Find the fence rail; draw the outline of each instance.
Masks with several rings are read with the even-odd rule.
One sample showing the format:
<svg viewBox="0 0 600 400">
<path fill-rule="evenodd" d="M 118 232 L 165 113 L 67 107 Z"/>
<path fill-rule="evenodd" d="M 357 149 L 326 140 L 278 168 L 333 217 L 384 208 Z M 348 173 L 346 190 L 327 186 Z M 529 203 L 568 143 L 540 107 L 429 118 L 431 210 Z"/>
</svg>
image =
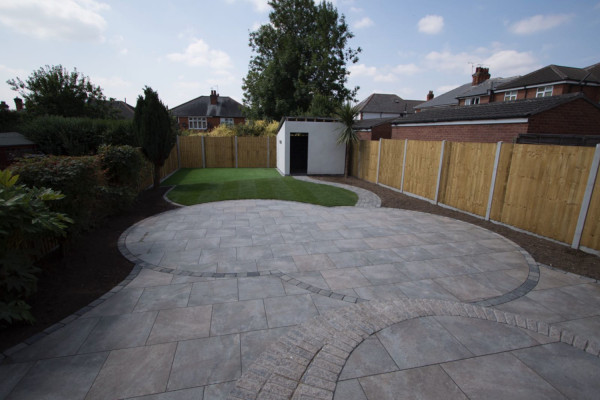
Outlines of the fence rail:
<svg viewBox="0 0 600 400">
<path fill-rule="evenodd" d="M 387 186 L 409 195 L 425 199 L 433 203 L 457 209 L 490 220 L 520 229 L 600 255 L 600 182 L 597 178 L 600 160 L 600 144 L 595 148 L 566 146 L 494 143 L 440 142 L 382 139 L 379 141 L 361 141 L 353 150 L 351 174 L 361 179 Z"/>
</svg>

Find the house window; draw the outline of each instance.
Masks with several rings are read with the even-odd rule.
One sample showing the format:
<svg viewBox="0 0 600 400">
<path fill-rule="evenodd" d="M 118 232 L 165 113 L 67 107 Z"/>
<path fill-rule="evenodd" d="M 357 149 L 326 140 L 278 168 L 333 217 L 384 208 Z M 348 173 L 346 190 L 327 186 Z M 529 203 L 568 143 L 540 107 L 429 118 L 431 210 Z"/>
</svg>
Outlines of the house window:
<svg viewBox="0 0 600 400">
<path fill-rule="evenodd" d="M 208 129 L 207 128 L 207 122 L 206 117 L 189 117 L 188 119 L 189 125 L 189 129 L 204 130 Z"/>
<path fill-rule="evenodd" d="M 537 88 L 536 94 L 536 98 L 543 97 L 547 97 L 552 96 L 553 92 L 553 86 L 543 86 L 545 87 L 541 87 Z"/>
<path fill-rule="evenodd" d="M 475 105 L 480 103 L 480 97 L 470 97 L 465 99 L 465 105 Z"/>
<path fill-rule="evenodd" d="M 510 92 L 505 92 L 504 101 L 512 101 L 517 99 L 517 91 L 508 91 Z"/>
<path fill-rule="evenodd" d="M 234 125 L 234 119 L 232 118 L 221 118 L 220 121 L 221 124 L 229 125 L 230 126 Z"/>
</svg>

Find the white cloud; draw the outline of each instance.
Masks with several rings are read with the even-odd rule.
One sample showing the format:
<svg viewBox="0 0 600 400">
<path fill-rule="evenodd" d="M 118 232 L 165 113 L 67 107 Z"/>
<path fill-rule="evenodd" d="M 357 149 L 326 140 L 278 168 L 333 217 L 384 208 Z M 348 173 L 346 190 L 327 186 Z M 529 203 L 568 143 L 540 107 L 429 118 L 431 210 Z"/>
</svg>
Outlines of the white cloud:
<svg viewBox="0 0 600 400">
<path fill-rule="evenodd" d="M 441 32 L 443 28 L 444 24 L 444 20 L 442 16 L 434 15 L 428 15 L 419 20 L 418 25 L 418 30 L 423 33 L 430 34 L 437 34 Z"/>
<path fill-rule="evenodd" d="M 373 79 L 376 82 L 385 82 L 390 83 L 395 82 L 398 80 L 397 76 L 391 73 L 387 73 L 383 74 L 376 74 Z"/>
<path fill-rule="evenodd" d="M 397 74 L 404 75 L 412 75 L 417 73 L 421 69 L 416 65 L 412 63 L 408 64 L 401 64 L 394 67 L 393 72 Z"/>
<path fill-rule="evenodd" d="M 348 69 L 351 75 L 355 77 L 366 76 L 375 76 L 377 73 L 377 68 L 375 67 L 368 67 L 364 64 L 359 64 L 348 67 Z"/>
<path fill-rule="evenodd" d="M 102 33 L 106 26 L 106 22 L 100 13 L 111 8 L 108 4 L 92 0 L 1 0 L 0 5 L 0 23 L 22 34 L 41 39 L 50 39 L 93 41 L 103 41 Z"/>
<path fill-rule="evenodd" d="M 353 78 L 360 77 L 368 77 L 372 78 L 374 82 L 383 82 L 390 83 L 399 81 L 399 75 L 413 75 L 419 71 L 419 67 L 414 64 L 401 64 L 394 67 L 385 66 L 380 68 L 372 66 L 371 67 L 364 64 L 359 64 L 348 67 Z"/>
<path fill-rule="evenodd" d="M 354 24 L 354 28 L 357 29 L 366 28 L 371 26 L 375 24 L 374 23 L 369 17 L 364 17 L 358 21 Z"/>
<path fill-rule="evenodd" d="M 266 12 L 270 10 L 270 7 L 268 3 L 268 0 L 226 0 L 228 4 L 232 4 L 238 1 L 244 1 L 253 5 L 256 11 L 261 12 Z"/>
<path fill-rule="evenodd" d="M 573 14 L 558 14 L 554 15 L 536 15 L 516 22 L 508 27 L 512 33 L 523 35 L 536 33 L 541 31 L 548 30 L 569 22 L 573 18 Z"/>
<path fill-rule="evenodd" d="M 455 85 L 446 85 L 440 86 L 434 91 L 434 95 L 439 95 L 445 93 L 458 87 L 459 86 L 461 86 L 461 84 L 457 84 Z"/>
<path fill-rule="evenodd" d="M 362 13 L 364 10 L 361 8 L 352 6 L 351 8 L 350 6 L 350 11 L 356 13 Z"/>
<path fill-rule="evenodd" d="M 232 61 L 229 55 L 223 51 L 215 49 L 211 49 L 209 45 L 201 39 L 192 39 L 192 42 L 188 46 L 183 53 L 172 53 L 167 55 L 168 59 L 174 62 L 180 62 L 193 67 L 210 67 L 216 72 L 226 69 L 232 68 Z"/>
</svg>

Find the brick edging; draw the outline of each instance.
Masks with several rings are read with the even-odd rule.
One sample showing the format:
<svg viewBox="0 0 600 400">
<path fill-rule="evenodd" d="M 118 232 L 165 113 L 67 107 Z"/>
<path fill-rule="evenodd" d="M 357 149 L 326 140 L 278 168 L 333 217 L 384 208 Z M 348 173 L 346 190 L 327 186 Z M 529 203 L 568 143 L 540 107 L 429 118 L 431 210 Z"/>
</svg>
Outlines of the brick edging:
<svg viewBox="0 0 600 400">
<path fill-rule="evenodd" d="M 229 396 L 230 400 L 266 398 L 267 399 L 300 399 L 305 398 L 332 399 L 334 394 L 338 378 L 348 358 L 354 349 L 368 337 L 390 326 L 410 319 L 433 316 L 458 316 L 491 321 L 525 329 L 567 344 L 598 357 L 600 352 L 600 343 L 578 336 L 567 330 L 516 314 L 470 304 L 437 300 L 417 299 L 409 299 L 386 302 L 373 301 L 330 311 L 294 328 L 275 342 L 264 352 L 257 359 L 237 381 Z"/>
</svg>

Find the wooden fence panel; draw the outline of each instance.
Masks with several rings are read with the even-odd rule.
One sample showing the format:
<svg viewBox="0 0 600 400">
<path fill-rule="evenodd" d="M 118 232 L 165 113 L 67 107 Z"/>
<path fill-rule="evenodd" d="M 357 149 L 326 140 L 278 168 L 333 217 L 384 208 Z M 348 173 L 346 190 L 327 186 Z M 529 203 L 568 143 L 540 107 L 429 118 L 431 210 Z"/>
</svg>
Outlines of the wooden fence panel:
<svg viewBox="0 0 600 400">
<path fill-rule="evenodd" d="M 234 137 L 204 137 L 206 164 L 206 168 L 231 168 L 235 167 L 235 160 Z"/>
<path fill-rule="evenodd" d="M 499 221 L 501 219 L 502 211 L 505 199 L 513 152 L 514 148 L 514 144 L 510 143 L 502 143 L 501 151 L 498 164 L 496 179 L 490 216 L 491 220 Z"/>
<path fill-rule="evenodd" d="M 238 165 L 239 168 L 268 168 L 267 161 L 267 143 L 268 139 L 265 137 L 237 137 Z"/>
<path fill-rule="evenodd" d="M 203 168 L 202 151 L 202 137 L 198 136 L 180 136 L 179 139 L 180 150 L 181 164 L 181 168 Z"/>
<path fill-rule="evenodd" d="M 364 140 L 360 142 L 360 178 L 370 182 L 376 182 L 377 176 L 377 164 L 379 145 L 377 141 Z"/>
<path fill-rule="evenodd" d="M 380 161 L 379 183 L 401 190 L 403 160 L 405 140 L 383 139 L 382 138 Z"/>
<path fill-rule="evenodd" d="M 359 151 L 359 143 L 355 143 L 351 144 L 351 148 L 350 155 L 351 160 L 350 161 L 348 174 L 355 177 L 360 178 L 359 175 L 358 164 L 359 166 L 359 156 L 360 158 Z"/>
<path fill-rule="evenodd" d="M 445 160 L 442 176 L 440 191 L 439 202 L 449 206 L 482 216 L 486 215 L 489 192 L 493 171 L 496 148 L 496 143 L 447 142 L 444 152 Z"/>
<path fill-rule="evenodd" d="M 442 142 L 426 141 L 421 141 L 415 140 L 413 141 L 408 141 L 407 148 L 406 162 L 404 174 L 404 191 L 426 198 L 433 200 L 435 199 L 440 154 Z"/>
<path fill-rule="evenodd" d="M 580 245 L 594 250 L 600 251 L 600 173 L 596 178 L 596 179 L 589 206 L 587 216 L 582 234 Z"/>
<path fill-rule="evenodd" d="M 277 136 L 273 136 L 268 138 L 269 148 L 269 168 L 276 168 L 277 166 Z"/>
<path fill-rule="evenodd" d="M 594 152 L 593 148 L 515 144 L 500 222 L 567 243 L 572 241 L 578 218 L 581 204 Z"/>
<path fill-rule="evenodd" d="M 177 145 L 174 145 L 171 151 L 169 156 L 165 162 L 165 163 L 161 169 L 161 180 L 167 176 L 175 171 L 179 168 Z"/>
</svg>

